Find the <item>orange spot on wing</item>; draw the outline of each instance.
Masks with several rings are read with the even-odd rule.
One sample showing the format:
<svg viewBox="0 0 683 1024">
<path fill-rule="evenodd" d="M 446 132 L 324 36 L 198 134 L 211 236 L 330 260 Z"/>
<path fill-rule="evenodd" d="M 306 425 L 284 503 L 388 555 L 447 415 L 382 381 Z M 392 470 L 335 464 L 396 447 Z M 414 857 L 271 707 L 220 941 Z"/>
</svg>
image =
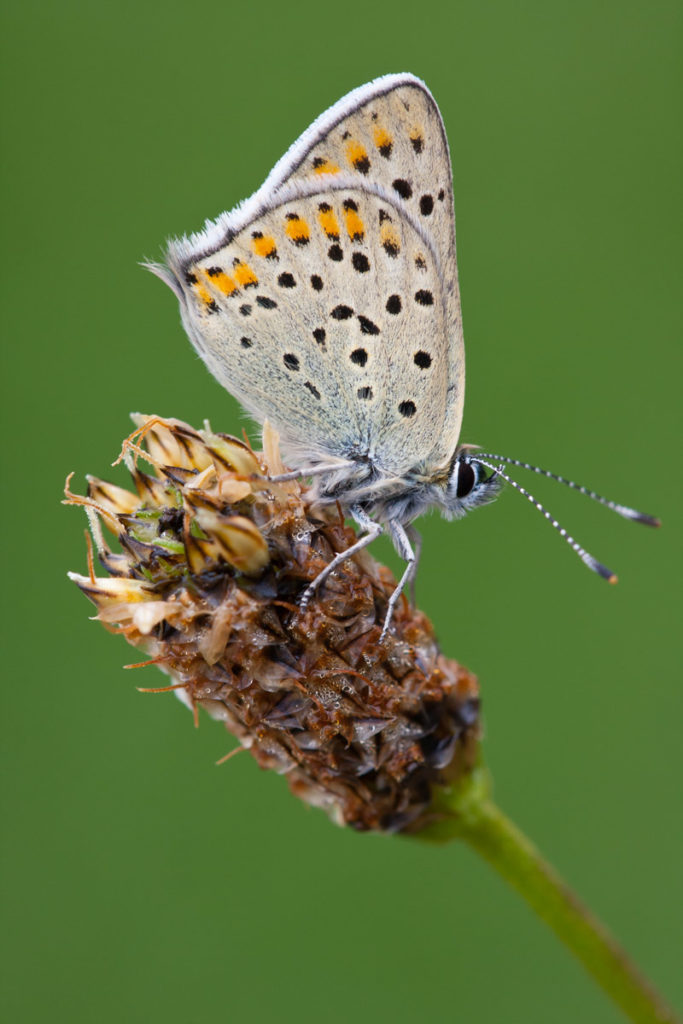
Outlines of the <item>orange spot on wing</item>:
<svg viewBox="0 0 683 1024">
<path fill-rule="evenodd" d="M 290 215 L 286 221 L 285 225 L 285 229 L 287 236 L 295 242 L 300 244 L 309 240 L 310 236 L 310 230 L 307 222 L 298 216 Z"/>
<path fill-rule="evenodd" d="M 319 163 L 314 163 L 314 173 L 319 175 L 324 174 L 335 174 L 339 173 L 340 169 L 338 165 L 331 161 L 323 158 Z"/>
<path fill-rule="evenodd" d="M 348 157 L 349 163 L 356 164 L 360 160 L 368 160 L 368 153 L 364 144 L 353 139 L 346 143 L 346 156 Z"/>
<path fill-rule="evenodd" d="M 252 268 L 247 264 L 241 262 L 235 266 L 234 271 L 235 278 L 238 284 L 244 287 L 258 284 L 258 279 Z"/>
<path fill-rule="evenodd" d="M 362 240 L 364 236 L 364 225 L 362 220 L 356 210 L 344 208 L 344 215 L 346 227 L 349 237 L 353 240 Z"/>
<path fill-rule="evenodd" d="M 413 149 L 418 155 L 424 150 L 424 134 L 422 128 L 418 126 L 414 126 L 410 131 L 409 135 Z"/>
<path fill-rule="evenodd" d="M 265 258 L 275 255 L 276 251 L 276 246 L 274 238 L 270 236 L 263 236 L 252 239 L 252 247 L 255 254 Z"/>
<path fill-rule="evenodd" d="M 319 210 L 318 216 L 321 227 L 325 233 L 329 238 L 338 239 L 340 230 L 338 221 L 332 208 L 324 210 Z"/>
<path fill-rule="evenodd" d="M 217 273 L 212 273 L 208 275 L 211 283 L 214 286 L 224 294 L 228 296 L 237 290 L 238 286 L 236 282 L 228 275 L 225 272 L 221 271 Z M 208 297 L 204 301 L 210 302 L 211 298 L 208 292 L 204 289 Z M 198 284 L 198 291 L 200 287 Z"/>
<path fill-rule="evenodd" d="M 382 245 L 388 250 L 392 250 L 396 252 L 400 251 L 400 237 L 398 232 L 391 223 L 386 222 L 380 226 L 380 236 Z"/>
<path fill-rule="evenodd" d="M 200 299 L 206 304 L 209 305 L 213 300 L 211 294 L 203 283 L 197 281 L 193 286 Z"/>
<path fill-rule="evenodd" d="M 374 129 L 374 141 L 377 148 L 381 150 L 390 150 L 393 143 L 393 139 L 390 133 L 385 129 L 379 126 Z"/>
</svg>

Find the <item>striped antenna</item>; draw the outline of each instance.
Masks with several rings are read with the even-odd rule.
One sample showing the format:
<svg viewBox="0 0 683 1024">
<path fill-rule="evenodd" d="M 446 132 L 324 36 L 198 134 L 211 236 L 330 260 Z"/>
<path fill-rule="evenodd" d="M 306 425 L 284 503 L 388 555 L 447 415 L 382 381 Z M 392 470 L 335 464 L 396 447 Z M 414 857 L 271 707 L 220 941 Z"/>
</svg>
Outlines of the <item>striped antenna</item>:
<svg viewBox="0 0 683 1024">
<path fill-rule="evenodd" d="M 598 561 L 579 544 L 559 523 L 548 510 L 531 495 L 528 491 L 509 476 L 498 466 L 490 463 L 477 454 L 469 457 L 470 461 L 475 461 L 492 471 L 494 475 L 500 476 L 528 500 L 544 517 L 559 533 L 581 559 L 587 567 L 611 583 L 616 583 L 618 579 L 615 573 Z"/>
<path fill-rule="evenodd" d="M 609 500 L 587 488 L 552 472 L 519 460 L 496 454 L 476 452 L 470 458 L 478 460 L 482 458 L 517 466 L 554 480 L 569 487 L 607 507 L 623 517 L 652 527 L 661 527 L 661 522 L 658 518 L 640 512 L 634 509 Z"/>
</svg>

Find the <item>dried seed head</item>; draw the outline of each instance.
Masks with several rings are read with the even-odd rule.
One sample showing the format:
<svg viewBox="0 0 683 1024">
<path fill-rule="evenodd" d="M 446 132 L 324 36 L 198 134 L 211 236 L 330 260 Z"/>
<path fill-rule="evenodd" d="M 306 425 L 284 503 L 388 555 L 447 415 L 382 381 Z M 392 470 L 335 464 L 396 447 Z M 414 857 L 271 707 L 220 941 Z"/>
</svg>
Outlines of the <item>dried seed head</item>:
<svg viewBox="0 0 683 1024">
<path fill-rule="evenodd" d="M 257 457 L 243 441 L 207 430 L 196 431 L 178 420 L 136 416 L 137 431 L 125 442 L 122 456 L 132 475 L 135 492 L 89 477 L 87 498 L 66 491 L 67 502 L 86 507 L 100 562 L 111 576 L 69 574 L 98 608 L 98 620 L 147 653 L 174 682 L 177 695 L 193 710 L 201 707 L 223 722 L 262 766 L 286 775 L 292 792 L 310 803 L 325 808 L 335 821 L 362 830 L 416 830 L 428 820 L 433 787 L 454 782 L 474 765 L 479 734 L 478 693 L 475 677 L 439 652 L 429 620 L 402 600 L 385 641 L 378 641 L 394 579 L 365 552 L 341 565 L 302 614 L 296 602 L 305 587 L 337 553 L 351 546 L 355 536 L 335 510 L 312 508 L 299 482 L 271 483 L 266 477 L 282 471 L 275 432 L 264 427 L 264 453 Z M 116 535 L 122 551 L 114 552 L 105 541 L 101 524 Z M 154 467 L 154 474 L 144 473 L 137 464 L 141 456 Z"/>
</svg>

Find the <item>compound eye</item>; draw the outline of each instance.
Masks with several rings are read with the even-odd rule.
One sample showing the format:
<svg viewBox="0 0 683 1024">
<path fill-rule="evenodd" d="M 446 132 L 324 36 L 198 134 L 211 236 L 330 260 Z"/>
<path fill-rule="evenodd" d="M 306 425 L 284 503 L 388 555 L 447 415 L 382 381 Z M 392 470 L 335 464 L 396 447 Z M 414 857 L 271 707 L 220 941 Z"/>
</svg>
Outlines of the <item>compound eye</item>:
<svg viewBox="0 0 683 1024">
<path fill-rule="evenodd" d="M 470 493 L 475 485 L 477 478 L 474 470 L 470 464 L 460 460 L 458 467 L 456 489 L 456 496 L 459 498 L 464 498 Z"/>
</svg>

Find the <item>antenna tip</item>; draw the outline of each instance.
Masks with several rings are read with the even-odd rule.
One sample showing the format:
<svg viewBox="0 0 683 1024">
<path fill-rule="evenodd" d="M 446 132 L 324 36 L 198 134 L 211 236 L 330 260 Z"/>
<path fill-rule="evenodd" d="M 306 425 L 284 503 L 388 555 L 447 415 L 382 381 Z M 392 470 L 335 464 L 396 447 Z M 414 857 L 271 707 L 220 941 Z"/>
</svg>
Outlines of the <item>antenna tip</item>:
<svg viewBox="0 0 683 1024">
<path fill-rule="evenodd" d="M 589 558 L 584 558 L 585 563 L 602 578 L 611 584 L 615 584 L 619 581 L 617 575 L 610 569 L 589 556 Z"/>
<path fill-rule="evenodd" d="M 629 518 L 644 525 L 657 528 L 661 526 L 661 520 L 657 517 L 629 509 L 625 512 L 620 513 Z"/>
<path fill-rule="evenodd" d="M 639 513 L 634 517 L 636 521 L 642 524 L 657 528 L 662 525 L 661 520 L 657 517 L 641 513 Z"/>
</svg>

